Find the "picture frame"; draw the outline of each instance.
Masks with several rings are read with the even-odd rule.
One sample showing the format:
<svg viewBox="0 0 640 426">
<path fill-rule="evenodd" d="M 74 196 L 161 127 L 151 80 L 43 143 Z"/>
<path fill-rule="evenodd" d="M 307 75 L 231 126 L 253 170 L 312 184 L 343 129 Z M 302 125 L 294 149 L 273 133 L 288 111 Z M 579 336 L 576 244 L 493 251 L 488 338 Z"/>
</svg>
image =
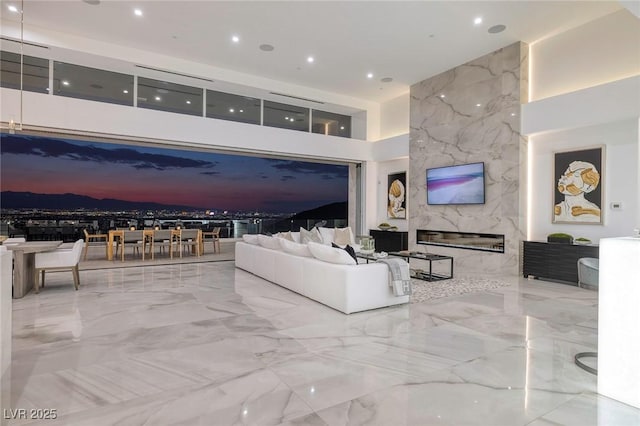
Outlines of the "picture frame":
<svg viewBox="0 0 640 426">
<path fill-rule="evenodd" d="M 605 153 L 604 146 L 596 146 L 577 150 L 558 151 L 554 152 L 553 180 L 554 190 L 553 188 L 552 224 L 590 224 L 603 225 L 604 182 L 605 174 L 604 168 L 605 160 Z"/>
<path fill-rule="evenodd" d="M 394 173 L 388 175 L 388 179 L 386 203 L 387 217 L 390 219 L 407 219 L 407 202 L 406 179 L 406 171 Z"/>
</svg>

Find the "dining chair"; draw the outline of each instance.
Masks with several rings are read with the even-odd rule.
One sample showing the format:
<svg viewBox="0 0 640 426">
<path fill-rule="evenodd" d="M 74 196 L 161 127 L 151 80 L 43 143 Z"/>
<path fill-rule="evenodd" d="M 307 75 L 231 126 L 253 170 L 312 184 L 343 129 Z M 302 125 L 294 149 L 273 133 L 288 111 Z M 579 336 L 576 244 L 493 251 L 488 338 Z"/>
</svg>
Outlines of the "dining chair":
<svg viewBox="0 0 640 426">
<path fill-rule="evenodd" d="M 79 239 L 74 244 L 72 250 L 64 249 L 58 249 L 51 251 L 35 253 L 35 294 L 39 292 L 41 282 L 43 288 L 45 284 L 45 271 L 58 270 L 71 270 L 74 282 L 75 290 L 78 290 L 80 282 L 78 266 L 82 254 L 84 243 L 84 239 Z"/>
<path fill-rule="evenodd" d="M 179 245 L 180 255 L 181 258 L 183 256 L 183 252 L 189 248 L 198 256 L 200 256 L 201 238 L 201 230 L 197 229 L 184 229 L 180 231 Z"/>
<path fill-rule="evenodd" d="M 212 243 L 213 247 L 213 253 L 220 252 L 220 237 L 221 227 L 215 227 L 210 231 L 203 231 L 202 236 L 201 253 L 204 253 L 205 244 L 208 239 L 206 237 L 211 237 L 210 239 Z"/>
<path fill-rule="evenodd" d="M 95 246 L 104 245 L 105 249 L 105 257 L 109 256 L 108 255 L 108 234 L 89 234 L 88 230 L 83 228 L 83 232 L 85 237 L 85 243 L 84 248 L 83 259 L 86 260 L 89 246 Z M 118 246 L 116 246 L 117 251 Z"/>
<path fill-rule="evenodd" d="M 135 253 L 141 253 L 140 248 L 143 247 L 142 254 L 142 258 L 144 261 L 144 235 L 142 230 L 125 230 L 124 233 L 122 256 L 122 261 L 124 261 L 126 247 L 128 246 L 132 247 L 132 253 L 135 257 Z"/>
<path fill-rule="evenodd" d="M 173 250 L 174 246 L 177 246 L 177 238 L 174 242 L 173 231 L 168 229 L 163 230 L 154 230 L 153 235 L 149 249 L 152 259 L 155 259 L 155 247 L 158 247 L 160 254 L 167 249 L 171 258 L 173 258 Z"/>
</svg>

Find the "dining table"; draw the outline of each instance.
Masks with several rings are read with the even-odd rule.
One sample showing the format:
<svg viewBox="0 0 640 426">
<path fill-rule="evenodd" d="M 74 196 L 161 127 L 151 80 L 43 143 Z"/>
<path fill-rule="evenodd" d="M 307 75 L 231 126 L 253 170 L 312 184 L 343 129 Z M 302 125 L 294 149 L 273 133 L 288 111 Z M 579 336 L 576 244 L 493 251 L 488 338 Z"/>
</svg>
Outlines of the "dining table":
<svg viewBox="0 0 640 426">
<path fill-rule="evenodd" d="M 6 248 L 13 252 L 13 298 L 17 299 L 25 296 L 35 285 L 36 274 L 35 269 L 35 254 L 55 250 L 64 242 L 60 241 L 31 241 L 28 242 L 5 244 Z"/>
</svg>

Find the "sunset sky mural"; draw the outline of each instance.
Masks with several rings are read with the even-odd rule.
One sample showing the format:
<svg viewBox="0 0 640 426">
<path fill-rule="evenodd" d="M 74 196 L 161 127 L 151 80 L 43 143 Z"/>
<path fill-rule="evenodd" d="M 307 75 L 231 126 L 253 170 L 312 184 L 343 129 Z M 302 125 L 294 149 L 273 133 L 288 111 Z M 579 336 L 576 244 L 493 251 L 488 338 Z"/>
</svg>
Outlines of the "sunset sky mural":
<svg viewBox="0 0 640 426">
<path fill-rule="evenodd" d="M 71 193 L 100 199 L 109 198 L 131 201 L 140 201 L 189 206 L 196 208 L 237 211 L 297 212 L 348 199 L 348 166 L 183 150 L 36 136 L 1 134 L 1 190 L 6 191 L 57 194 Z"/>
</svg>

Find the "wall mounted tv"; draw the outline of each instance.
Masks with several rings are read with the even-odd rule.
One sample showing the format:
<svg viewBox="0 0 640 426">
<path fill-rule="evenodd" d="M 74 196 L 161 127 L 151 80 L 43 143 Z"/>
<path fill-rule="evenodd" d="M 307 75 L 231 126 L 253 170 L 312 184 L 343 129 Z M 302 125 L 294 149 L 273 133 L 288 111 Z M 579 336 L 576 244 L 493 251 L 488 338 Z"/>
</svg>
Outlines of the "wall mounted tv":
<svg viewBox="0 0 640 426">
<path fill-rule="evenodd" d="M 427 169 L 426 173 L 427 193 L 427 204 L 434 205 L 485 204 L 484 162 L 474 163 L 452 166 Z"/>
</svg>

